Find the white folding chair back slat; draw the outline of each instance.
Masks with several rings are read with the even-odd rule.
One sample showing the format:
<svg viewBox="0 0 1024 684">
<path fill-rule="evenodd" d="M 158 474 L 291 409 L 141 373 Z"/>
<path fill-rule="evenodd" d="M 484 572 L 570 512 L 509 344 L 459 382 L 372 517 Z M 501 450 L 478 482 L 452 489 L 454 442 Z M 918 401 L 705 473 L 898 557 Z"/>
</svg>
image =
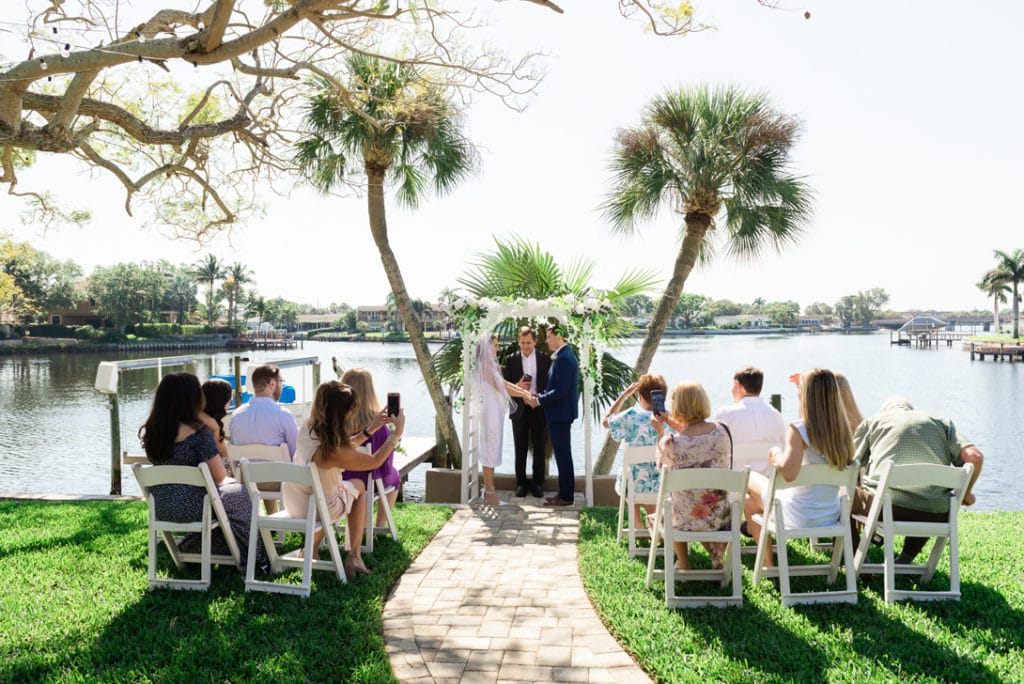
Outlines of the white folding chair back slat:
<svg viewBox="0 0 1024 684">
<path fill-rule="evenodd" d="M 749 466 L 751 472 L 757 472 L 767 476 L 768 468 L 768 453 L 772 447 L 781 446 L 780 444 L 768 441 L 757 441 L 753 442 L 742 442 L 733 444 L 733 450 L 732 469 L 738 471 Z"/>
<path fill-rule="evenodd" d="M 829 602 L 856 603 L 857 597 L 852 540 L 850 534 L 850 496 L 856 481 L 858 467 L 855 462 L 842 471 L 825 464 L 803 465 L 797 477 L 791 482 L 785 482 L 775 465 L 769 470 L 768 489 L 766 499 L 768 508 L 758 521 L 762 528 L 755 562 L 754 577 L 755 585 L 763 577 L 778 577 L 782 604 L 788 606 L 801 603 L 824 603 Z M 840 511 L 836 522 L 826 526 L 797 528 L 786 525 L 784 507 L 776 494 L 786 489 L 814 485 L 840 487 Z M 812 545 L 819 537 L 832 537 L 831 560 L 826 564 L 810 564 L 790 565 L 787 544 L 788 539 L 807 538 Z M 837 580 L 840 560 L 844 560 L 845 589 L 810 592 L 792 592 L 790 578 L 796 576 L 825 575 L 830 586 Z M 778 564 L 767 569 L 763 565 L 766 553 L 771 553 L 771 536 L 776 537 Z"/>
<path fill-rule="evenodd" d="M 622 486 L 620 494 L 617 529 L 617 538 L 620 542 L 625 536 L 627 540 L 630 557 L 637 557 L 648 553 L 648 549 L 637 547 L 637 539 L 651 538 L 648 529 L 639 527 L 639 521 L 636 517 L 636 505 L 657 505 L 657 492 L 636 492 L 631 465 L 657 462 L 657 449 L 656 445 L 642 446 L 634 446 L 626 445 L 623 450 L 622 475 Z M 652 468 L 657 469 L 656 463 Z"/>
<path fill-rule="evenodd" d="M 664 466 L 661 472 L 655 524 L 648 559 L 646 582 L 649 587 L 655 579 L 664 579 L 666 606 L 671 607 L 685 607 L 742 605 L 742 574 L 740 560 L 740 526 L 743 507 L 743 496 L 746 491 L 749 474 L 749 468 L 739 472 L 727 469 L 698 468 L 674 469 Z M 685 531 L 672 529 L 671 493 L 691 489 L 707 489 L 724 490 L 728 495 L 730 510 L 730 529 L 710 531 Z M 719 570 L 676 570 L 673 542 L 719 542 L 727 544 L 723 567 Z M 676 594 L 676 580 L 680 581 L 699 580 L 718 581 L 723 587 L 732 582 L 732 593 L 726 596 L 682 596 Z M 661 536 L 664 536 L 664 571 L 655 570 L 657 547 Z"/>
<path fill-rule="evenodd" d="M 205 590 L 209 588 L 212 564 L 231 564 L 240 568 L 241 556 L 218 491 L 206 463 L 201 463 L 198 467 L 171 465 L 133 465 L 132 470 L 148 507 L 149 530 L 148 537 L 148 586 L 182 589 Z M 152 491 L 153 486 L 179 484 L 198 487 L 204 490 L 201 520 L 193 522 L 177 522 L 158 520 L 156 516 L 155 500 Z M 182 569 L 186 563 L 198 563 L 200 567 L 200 580 L 191 580 L 157 577 L 156 570 L 158 535 L 162 538 L 177 568 Z M 197 533 L 201 535 L 201 553 L 184 552 L 179 547 L 180 540 L 175 534 Z M 229 550 L 229 555 L 212 555 L 212 531 L 220 527 Z"/>
<path fill-rule="evenodd" d="M 249 444 L 234 444 L 228 443 L 228 457 L 230 466 L 240 481 L 244 484 L 244 478 L 241 474 L 238 464 L 244 458 L 254 462 L 268 462 L 291 463 L 291 457 L 286 442 L 279 445 Z M 264 488 L 262 497 L 262 501 L 272 501 L 280 503 L 282 496 L 279 488 L 269 490 Z M 277 544 L 284 544 L 283 531 L 278 534 Z"/>
<path fill-rule="evenodd" d="M 333 570 L 341 583 L 347 582 L 340 552 L 321 484 L 319 472 L 314 464 L 307 465 L 272 462 L 253 462 L 244 457 L 239 463 L 252 504 L 252 519 L 249 544 L 249 558 L 246 570 L 245 589 L 309 597 L 313 569 Z M 311 490 L 304 517 L 293 517 L 284 509 L 271 514 L 264 513 L 261 503 L 269 492 L 259 489 L 257 485 L 264 482 L 277 482 L 291 484 Z M 278 573 L 282 567 L 302 568 L 300 584 L 255 580 L 255 558 L 257 543 L 261 537 L 273 570 Z M 304 536 L 301 559 L 292 554 L 280 555 L 273 543 L 271 532 L 298 532 Z M 330 560 L 313 560 L 313 541 L 315 533 L 324 527 Z M 344 515 L 338 522 L 344 521 Z"/>
<path fill-rule="evenodd" d="M 904 599 L 920 600 L 960 600 L 958 518 L 959 510 L 974 468 L 972 464 L 958 467 L 935 464 L 914 464 L 896 465 L 887 462 L 881 469 L 879 483 L 870 510 L 866 516 L 854 516 L 855 520 L 863 524 L 863 531 L 855 559 L 857 573 L 884 573 L 884 599 L 887 604 Z M 950 490 L 948 516 L 944 522 L 918 522 L 894 520 L 891 489 L 921 486 L 941 487 Z M 901 574 L 918 576 L 921 584 L 930 583 L 946 545 L 947 538 L 949 543 L 950 587 L 948 591 L 898 590 L 895 585 L 895 575 Z M 935 539 L 926 564 L 896 564 L 895 536 L 930 537 Z M 874 534 L 883 537 L 884 563 L 867 563 L 867 554 Z"/>
</svg>

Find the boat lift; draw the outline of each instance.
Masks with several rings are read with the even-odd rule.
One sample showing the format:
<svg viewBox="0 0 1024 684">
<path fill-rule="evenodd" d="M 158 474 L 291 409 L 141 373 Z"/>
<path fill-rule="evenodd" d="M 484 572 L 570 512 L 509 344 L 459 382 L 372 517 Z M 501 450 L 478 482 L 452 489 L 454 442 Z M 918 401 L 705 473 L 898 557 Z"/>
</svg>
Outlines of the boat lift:
<svg viewBox="0 0 1024 684">
<path fill-rule="evenodd" d="M 94 386 L 97 391 L 107 395 L 109 404 L 111 437 L 111 478 L 110 495 L 121 495 L 122 476 L 121 469 L 122 463 L 145 462 L 145 458 L 140 456 L 132 456 L 122 449 L 120 405 L 118 395 L 119 376 L 121 371 L 138 369 L 157 368 L 158 380 L 163 378 L 164 368 L 193 365 L 197 362 L 195 356 L 176 356 L 101 362 L 98 367 Z M 320 383 L 320 360 L 318 356 L 267 360 L 251 364 L 248 371 L 257 365 L 270 364 L 283 368 L 311 367 L 311 383 L 314 390 Z M 234 356 L 233 367 L 235 378 L 236 406 L 241 400 L 241 362 L 250 360 L 246 357 Z M 312 393 L 308 391 L 305 374 L 303 374 L 303 397 L 307 406 L 311 401 Z"/>
</svg>

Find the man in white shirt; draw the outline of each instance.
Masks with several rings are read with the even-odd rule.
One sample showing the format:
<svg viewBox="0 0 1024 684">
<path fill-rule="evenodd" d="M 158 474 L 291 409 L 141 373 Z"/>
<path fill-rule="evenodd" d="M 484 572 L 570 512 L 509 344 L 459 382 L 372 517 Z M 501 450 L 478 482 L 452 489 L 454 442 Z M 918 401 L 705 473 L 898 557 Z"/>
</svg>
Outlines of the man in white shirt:
<svg viewBox="0 0 1024 684">
<path fill-rule="evenodd" d="M 757 463 L 766 466 L 768 449 L 771 445 L 783 445 L 787 426 L 781 414 L 760 396 L 763 385 L 764 375 L 760 369 L 748 366 L 735 372 L 732 390 L 732 395 L 736 403 L 720 408 L 712 416 L 713 420 L 725 424 L 729 429 L 733 444 L 734 456 L 738 456 L 744 445 L 751 445 L 758 443 L 765 445 L 763 457 L 758 459 Z M 734 464 L 739 467 L 743 466 L 734 459 Z M 760 465 L 751 469 L 760 469 Z"/>
</svg>

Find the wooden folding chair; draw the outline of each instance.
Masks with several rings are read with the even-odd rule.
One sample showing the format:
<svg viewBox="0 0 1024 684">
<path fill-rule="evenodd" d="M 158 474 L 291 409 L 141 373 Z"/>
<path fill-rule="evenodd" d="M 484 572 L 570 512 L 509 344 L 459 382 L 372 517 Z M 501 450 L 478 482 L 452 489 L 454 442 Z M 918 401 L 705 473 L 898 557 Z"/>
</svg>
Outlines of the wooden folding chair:
<svg viewBox="0 0 1024 684">
<path fill-rule="evenodd" d="M 241 568 L 241 556 L 218 491 L 206 463 L 201 463 L 198 467 L 170 465 L 133 465 L 132 470 L 149 509 L 148 574 L 148 588 L 165 587 L 179 589 L 206 590 L 210 586 L 211 564 L 230 564 Z M 178 522 L 157 520 L 152 487 L 171 484 L 194 486 L 204 490 L 201 520 L 193 522 Z M 160 534 L 177 568 L 183 570 L 185 563 L 200 563 L 200 580 L 191 580 L 156 577 L 157 538 Z M 196 532 L 201 534 L 201 553 L 184 552 L 179 548 L 182 535 Z M 212 533 L 217 528 L 221 529 L 231 555 L 215 555 L 211 553 Z"/>
<path fill-rule="evenodd" d="M 245 584 L 246 591 L 253 590 L 296 595 L 308 597 L 311 589 L 312 569 L 333 570 L 341 583 L 348 583 L 333 526 L 330 519 L 316 464 L 306 465 L 270 462 L 253 462 L 243 458 L 239 463 L 252 504 L 252 516 Z M 280 482 L 284 484 L 293 484 L 311 491 L 304 517 L 292 517 L 284 508 L 272 514 L 265 514 L 260 504 L 268 492 L 257 487 L 260 482 Z M 302 568 L 302 576 L 299 584 L 255 580 L 255 561 L 257 545 L 261 537 L 273 570 L 278 573 L 283 567 Z M 297 532 L 304 536 L 301 559 L 294 554 L 280 555 L 270 536 L 274 532 Z M 314 534 L 322 527 L 326 529 L 325 539 L 331 560 L 312 560 Z M 345 521 L 344 515 L 338 522 Z"/>
<path fill-rule="evenodd" d="M 825 464 L 803 465 L 797 477 L 791 482 L 786 482 L 778 472 L 777 465 L 769 469 L 769 487 L 766 498 L 767 508 L 763 515 L 753 517 L 762 526 L 755 563 L 754 584 L 758 583 L 762 577 L 778 577 L 782 602 L 786 606 L 802 603 L 823 603 L 827 602 L 856 603 L 857 595 L 849 521 L 851 505 L 849 494 L 855 485 L 858 467 L 855 462 L 842 471 Z M 840 512 L 836 521 L 828 526 L 799 528 L 787 527 L 783 507 L 776 495 L 779 491 L 796 487 L 814 485 L 845 487 L 840 493 Z M 814 549 L 815 540 L 822 537 L 831 537 L 831 561 L 827 564 L 810 564 L 790 565 L 787 544 L 789 539 L 807 538 Z M 825 575 L 829 586 L 836 582 L 841 557 L 844 564 L 846 578 L 845 589 L 813 592 L 792 592 L 790 578 L 794 576 Z M 768 568 L 763 567 L 765 553 L 771 553 L 771 536 L 777 537 L 778 565 Z"/>
<path fill-rule="evenodd" d="M 666 606 L 671 607 L 694 607 L 710 605 L 720 607 L 742 605 L 742 574 L 740 560 L 740 525 L 749 472 L 747 467 L 741 472 L 725 469 L 697 468 L 671 469 L 665 465 L 661 471 L 661 480 L 657 502 L 656 519 L 648 559 L 646 582 L 648 588 L 655 579 L 664 579 Z M 713 489 L 726 491 L 730 505 L 730 529 L 713 531 L 685 531 L 672 529 L 671 493 L 692 489 Z M 693 543 L 698 542 L 723 542 L 728 544 L 723 568 L 719 570 L 679 570 L 675 568 L 674 541 Z M 732 582 L 732 594 L 727 596 L 677 596 L 675 585 L 677 581 L 700 580 L 719 581 L 723 587 Z M 663 533 L 664 539 L 664 571 L 655 570 L 657 547 Z"/>
<path fill-rule="evenodd" d="M 636 493 L 632 465 L 649 464 L 651 468 L 656 469 L 657 449 L 655 445 L 645 446 L 632 446 L 626 445 L 623 450 L 622 477 L 617 526 L 617 538 L 620 542 L 624 537 L 628 539 L 628 552 L 632 558 L 648 553 L 648 549 L 637 547 L 637 539 L 650 539 L 650 531 L 645 527 L 638 529 L 639 520 L 636 519 L 636 505 L 657 505 L 657 492 Z"/>
<path fill-rule="evenodd" d="M 974 468 L 973 464 L 966 464 L 962 467 L 945 466 L 937 464 L 916 464 L 896 465 L 887 462 L 881 469 L 879 483 L 870 510 L 866 516 L 857 515 L 853 518 L 864 526 L 854 561 L 857 573 L 884 573 L 884 601 L 888 603 L 906 599 L 919 600 L 960 600 L 958 521 L 959 510 Z M 946 520 L 939 522 L 917 522 L 894 520 L 891 490 L 923 486 L 941 487 L 949 490 L 949 512 Z M 950 586 L 949 591 L 898 590 L 895 586 L 895 575 L 902 574 L 918 576 L 921 584 L 927 584 L 933 577 L 947 539 L 949 540 Z M 933 547 L 925 564 L 895 564 L 894 537 L 899 536 L 934 537 Z M 867 554 L 874 534 L 884 539 L 884 563 L 867 563 Z"/>
</svg>

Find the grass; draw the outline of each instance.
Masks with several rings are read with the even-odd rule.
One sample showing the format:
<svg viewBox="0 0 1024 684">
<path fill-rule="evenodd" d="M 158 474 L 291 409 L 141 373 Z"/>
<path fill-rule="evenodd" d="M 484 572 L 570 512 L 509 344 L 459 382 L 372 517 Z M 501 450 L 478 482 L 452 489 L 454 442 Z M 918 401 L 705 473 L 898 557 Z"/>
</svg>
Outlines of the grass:
<svg viewBox="0 0 1024 684">
<path fill-rule="evenodd" d="M 244 591 L 243 577 L 233 568 L 215 568 L 210 591 L 146 590 L 146 508 L 142 502 L 99 502 L 65 503 L 0 501 L 0 678 L 3 682 L 302 681 L 395 682 L 382 639 L 382 608 L 387 592 L 452 513 L 449 507 L 401 503 L 394 509 L 401 542 L 379 537 L 367 562 L 374 574 L 340 584 L 332 573 L 315 571 L 309 599 Z M 162 572 L 173 566 L 161 546 Z"/>
<path fill-rule="evenodd" d="M 664 606 L 663 584 L 655 582 L 649 590 L 643 585 L 647 559 L 628 559 L 625 544 L 615 541 L 615 509 L 584 509 L 580 521 L 579 559 L 583 583 L 608 629 L 657 682 L 902 681 L 1024 682 L 1024 543 L 1015 533 L 1024 523 L 1023 513 L 964 513 L 961 520 L 961 601 L 883 603 L 881 575 L 861 585 L 856 605 L 812 605 L 782 608 L 775 579 L 752 586 L 753 556 L 743 556 L 744 607 L 671 610 Z M 937 589 L 948 588 L 948 561 L 941 563 L 931 586 Z M 686 591 L 710 593 L 707 583 L 688 583 Z M 798 578 L 810 584 L 793 588 L 800 590 L 812 589 L 815 578 Z M 791 557 L 805 546 L 792 542 Z"/>
</svg>

